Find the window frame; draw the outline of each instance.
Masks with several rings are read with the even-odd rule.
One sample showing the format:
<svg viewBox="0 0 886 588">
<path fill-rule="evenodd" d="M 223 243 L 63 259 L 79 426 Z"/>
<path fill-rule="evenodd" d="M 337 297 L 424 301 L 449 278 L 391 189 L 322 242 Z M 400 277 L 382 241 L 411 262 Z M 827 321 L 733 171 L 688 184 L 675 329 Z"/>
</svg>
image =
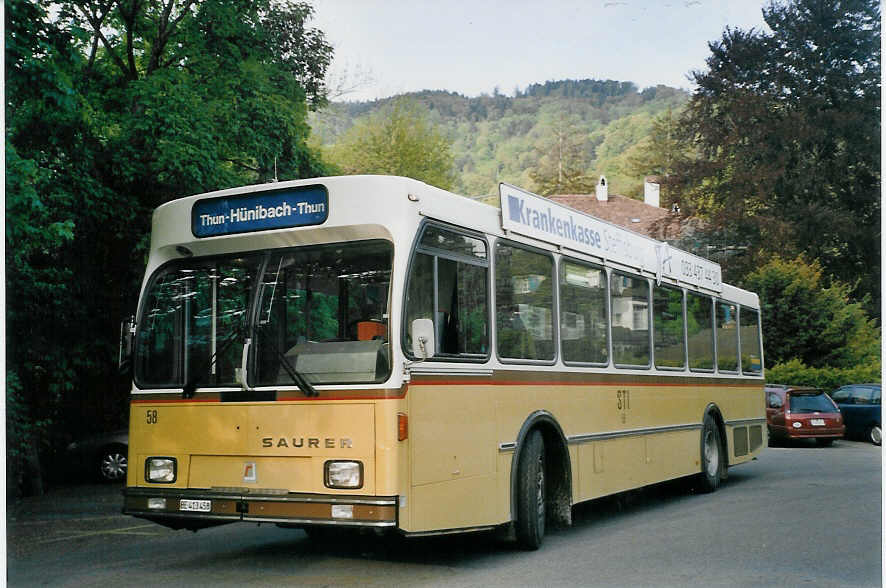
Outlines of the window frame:
<svg viewBox="0 0 886 588">
<path fill-rule="evenodd" d="M 416 232 L 416 236 L 413 242 L 407 266 L 402 294 L 400 339 L 402 352 L 408 361 L 451 362 L 480 364 L 488 362 L 492 355 L 491 350 L 493 343 L 492 331 L 494 330 L 492 312 L 494 279 L 492 265 L 492 248 L 486 234 L 435 220 L 425 219 Z M 420 361 L 406 344 L 409 326 L 407 322 L 407 296 L 411 282 L 414 276 L 413 271 L 417 254 L 428 255 L 432 258 L 434 302 L 435 306 L 438 295 L 438 266 L 437 259 L 441 258 L 460 263 L 486 268 L 486 318 L 488 347 L 485 356 L 442 355 L 435 349 L 434 356 Z M 464 236 L 482 241 L 486 248 L 486 259 L 461 255 L 449 250 L 423 246 L 422 240 L 428 227 L 433 227 Z"/>
<path fill-rule="evenodd" d="M 557 346 L 563 365 L 579 367 L 607 367 L 613 365 L 611 331 L 611 321 L 609 291 L 610 278 L 609 273 L 604 265 L 582 260 L 561 254 L 555 262 L 556 286 L 556 297 L 555 304 L 557 308 Z M 573 263 L 598 270 L 602 273 L 605 283 L 603 287 L 606 318 L 605 334 L 606 340 L 607 362 L 584 362 L 567 360 L 563 354 L 562 347 L 563 340 L 561 315 L 562 307 L 560 275 L 564 262 Z"/>
<path fill-rule="evenodd" d="M 651 370 L 654 369 L 654 350 L 653 331 L 652 300 L 653 287 L 649 278 L 625 270 L 610 268 L 608 279 L 607 303 L 610 311 L 609 317 L 609 330 L 610 352 L 611 363 L 615 368 L 620 369 Z M 624 364 L 616 362 L 615 351 L 615 343 L 612 331 L 614 327 L 612 309 L 612 293 L 613 275 L 617 275 L 645 282 L 647 286 L 647 295 L 646 299 L 647 307 L 646 313 L 648 326 L 647 331 L 648 359 L 647 364 Z"/>
<path fill-rule="evenodd" d="M 686 289 L 672 284 L 665 283 L 659 284 L 653 283 L 651 295 L 652 331 L 652 361 L 654 369 L 663 371 L 674 372 L 687 372 L 689 363 L 688 355 L 687 321 Z M 683 358 L 683 364 L 681 367 L 669 366 L 659 366 L 657 363 L 655 348 L 655 293 L 658 289 L 675 291 L 681 293 L 681 310 L 682 332 Z"/>
<path fill-rule="evenodd" d="M 249 294 L 245 309 L 245 323 L 247 328 L 254 323 L 257 306 L 256 300 L 260 282 L 273 249 L 256 249 L 194 257 L 182 257 L 169 260 L 155 268 L 142 290 L 142 294 L 150 293 L 162 275 L 168 273 L 170 267 L 185 265 L 189 262 L 205 265 L 216 264 L 221 260 L 228 260 L 238 257 L 248 257 L 253 256 L 257 258 L 256 273 L 249 287 Z M 148 296 L 142 295 L 136 314 L 137 330 L 134 335 L 132 378 L 134 386 L 141 390 L 172 390 L 181 389 L 188 380 L 189 363 L 186 340 L 182 342 L 181 348 L 175 352 L 178 357 L 174 360 L 179 363 L 182 374 L 182 383 L 162 384 L 145 382 L 135 362 L 135 354 L 139 335 L 142 330 L 145 312 L 150 300 Z M 233 389 L 241 389 L 241 385 L 224 383 L 210 386 L 201 386 L 200 389 L 222 390 Z M 187 329 L 183 329 L 182 337 L 187 337 Z"/>
<path fill-rule="evenodd" d="M 721 298 L 714 298 L 714 313 L 713 317 L 714 321 L 715 353 L 715 364 L 717 372 L 732 375 L 741 374 L 741 352 L 740 329 L 741 325 L 740 312 L 741 305 Z M 735 318 L 735 326 L 736 332 L 734 336 L 736 345 L 735 370 L 720 368 L 720 328 L 718 324 L 720 304 L 734 307 L 736 315 Z"/>
<path fill-rule="evenodd" d="M 715 308 L 714 310 L 715 298 L 712 296 L 699 291 L 691 290 L 687 292 L 685 300 L 686 327 L 685 332 L 687 351 L 687 366 L 690 372 L 697 373 L 715 373 L 717 356 L 716 349 Z M 690 351 L 688 326 L 689 308 L 689 296 L 697 296 L 706 300 L 711 304 L 710 317 L 711 321 L 709 326 L 711 334 L 710 348 L 712 364 L 710 368 L 692 368 L 692 357 Z"/>
<path fill-rule="evenodd" d="M 388 314 L 387 332 L 390 337 L 394 336 L 391 320 L 393 301 L 396 250 L 394 240 L 377 237 L 366 239 L 313 243 L 277 248 L 270 248 L 259 250 L 263 257 L 253 294 L 249 316 L 250 325 L 259 327 L 262 301 L 261 281 L 268 269 L 273 258 L 278 254 L 281 259 L 295 251 L 307 249 L 318 249 L 335 245 L 345 244 L 350 245 L 364 243 L 383 243 L 390 249 L 390 278 L 385 306 Z M 253 340 L 247 358 L 247 388 L 256 391 L 299 389 L 298 383 L 264 383 L 256 381 L 256 377 L 259 372 L 259 356 L 260 346 Z M 352 382 L 312 382 L 312 386 L 348 386 L 379 385 L 389 381 L 395 372 L 395 359 L 391 351 L 387 359 L 388 373 L 384 378 L 372 381 Z M 389 341 L 391 350 L 394 342 Z"/>
<path fill-rule="evenodd" d="M 738 343 L 739 347 L 739 373 L 744 376 L 762 378 L 764 373 L 762 335 L 762 320 L 761 311 L 745 305 L 737 304 L 739 311 L 739 339 Z M 743 354 L 743 339 L 741 335 L 741 330 L 744 325 L 743 317 L 746 312 L 752 313 L 755 317 L 755 324 L 757 333 L 756 342 L 756 349 L 759 355 L 760 367 L 759 371 L 750 371 L 746 369 L 742 360 Z"/>
<path fill-rule="evenodd" d="M 559 281 L 557 260 L 551 251 L 509 239 L 499 237 L 493 242 L 491 259 L 492 269 L 490 276 L 492 282 L 493 298 L 493 304 L 494 308 L 490 308 L 492 319 L 494 337 L 492 341 L 496 359 L 503 364 L 518 365 L 540 365 L 551 366 L 557 364 L 560 354 L 559 303 Z M 532 359 L 503 357 L 499 352 L 497 293 L 496 284 L 497 263 L 496 258 L 496 249 L 500 244 L 519 249 L 546 257 L 551 261 L 552 301 L 552 333 L 553 355 L 552 359 Z"/>
</svg>

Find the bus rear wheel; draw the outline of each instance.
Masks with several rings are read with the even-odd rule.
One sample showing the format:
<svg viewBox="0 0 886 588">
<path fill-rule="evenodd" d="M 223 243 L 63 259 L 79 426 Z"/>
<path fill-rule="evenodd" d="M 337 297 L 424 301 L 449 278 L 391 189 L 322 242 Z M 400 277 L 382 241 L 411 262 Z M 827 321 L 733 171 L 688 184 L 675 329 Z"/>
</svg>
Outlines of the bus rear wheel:
<svg viewBox="0 0 886 588">
<path fill-rule="evenodd" d="M 698 477 L 698 488 L 703 492 L 713 492 L 719 487 L 725 466 L 721 440 L 719 430 L 712 415 L 708 413 L 704 417 L 701 439 L 701 472 Z"/>
<path fill-rule="evenodd" d="M 542 545 L 545 529 L 545 520 L 546 516 L 545 505 L 546 496 L 545 479 L 544 443 L 541 433 L 536 429 L 528 434 L 525 446 L 521 452 L 518 463 L 517 490 L 517 517 L 515 530 L 518 544 L 523 548 L 529 550 L 536 550 Z"/>
</svg>

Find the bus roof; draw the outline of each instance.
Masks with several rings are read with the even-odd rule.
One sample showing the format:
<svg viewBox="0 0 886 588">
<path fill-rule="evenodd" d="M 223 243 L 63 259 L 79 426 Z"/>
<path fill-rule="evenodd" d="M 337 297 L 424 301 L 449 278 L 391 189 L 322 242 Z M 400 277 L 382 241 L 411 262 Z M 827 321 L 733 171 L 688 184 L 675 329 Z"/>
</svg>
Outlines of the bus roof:
<svg viewBox="0 0 886 588">
<path fill-rule="evenodd" d="M 502 236 L 625 269 L 651 275 L 661 282 L 689 286 L 721 295 L 726 299 L 758 309 L 757 295 L 721 282 L 721 269 L 718 264 L 507 184 L 500 185 L 501 210 L 407 177 L 366 175 L 327 177 L 245 186 L 184 197 L 163 204 L 153 212 L 150 273 L 155 266 L 182 255 L 209 255 L 329 242 L 376 238 L 410 243 L 423 218 L 431 218 L 480 232 Z"/>
</svg>

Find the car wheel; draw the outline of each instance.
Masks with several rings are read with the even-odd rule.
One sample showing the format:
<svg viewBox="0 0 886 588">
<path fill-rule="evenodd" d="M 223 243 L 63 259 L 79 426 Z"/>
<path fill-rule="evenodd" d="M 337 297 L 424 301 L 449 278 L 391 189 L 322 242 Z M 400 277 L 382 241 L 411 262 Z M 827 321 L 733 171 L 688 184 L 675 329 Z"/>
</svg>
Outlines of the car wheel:
<svg viewBox="0 0 886 588">
<path fill-rule="evenodd" d="M 867 437 L 873 444 L 877 445 L 881 445 L 881 427 L 878 425 L 873 425 L 868 431 Z"/>
<path fill-rule="evenodd" d="M 701 440 L 701 462 L 702 472 L 698 475 L 699 489 L 703 492 L 713 492 L 719 487 L 724 469 L 723 453 L 719 430 L 712 416 L 709 412 L 704 419 Z"/>
<path fill-rule="evenodd" d="M 124 480 L 126 476 L 128 464 L 127 459 L 127 447 L 118 445 L 105 448 L 101 451 L 99 459 L 99 473 L 101 480 L 108 482 L 118 482 Z"/>
<path fill-rule="evenodd" d="M 526 550 L 536 550 L 542 545 L 545 529 L 545 480 L 544 457 L 544 443 L 541 433 L 537 430 L 533 430 L 527 437 L 525 446 L 521 452 L 518 463 L 518 484 L 516 532 L 518 544 Z"/>
</svg>

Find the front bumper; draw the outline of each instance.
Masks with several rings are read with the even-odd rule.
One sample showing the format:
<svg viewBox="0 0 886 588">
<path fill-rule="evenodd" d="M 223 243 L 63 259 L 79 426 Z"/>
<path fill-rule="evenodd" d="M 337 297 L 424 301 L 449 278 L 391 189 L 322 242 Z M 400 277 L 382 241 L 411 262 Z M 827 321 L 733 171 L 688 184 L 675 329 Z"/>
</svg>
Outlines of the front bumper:
<svg viewBox="0 0 886 588">
<path fill-rule="evenodd" d="M 243 489 L 182 489 L 129 487 L 123 490 L 124 500 L 123 513 L 146 519 L 176 528 L 197 528 L 230 522 L 263 522 L 298 525 L 322 525 L 364 527 L 397 527 L 398 497 L 386 497 L 312 494 L 281 492 L 277 493 Z M 183 510 L 183 508 L 193 508 L 198 502 L 201 510 Z"/>
</svg>

